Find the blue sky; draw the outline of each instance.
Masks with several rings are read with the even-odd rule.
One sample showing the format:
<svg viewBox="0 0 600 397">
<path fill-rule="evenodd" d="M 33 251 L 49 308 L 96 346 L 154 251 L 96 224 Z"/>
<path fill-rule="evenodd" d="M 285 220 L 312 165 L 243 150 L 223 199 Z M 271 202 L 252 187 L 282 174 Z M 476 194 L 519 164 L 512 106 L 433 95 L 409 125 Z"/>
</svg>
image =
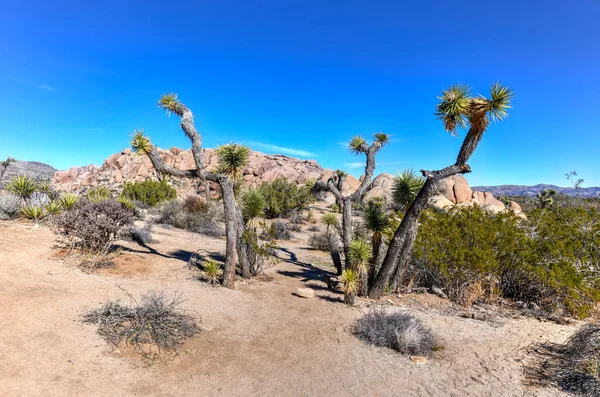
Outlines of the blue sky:
<svg viewBox="0 0 600 397">
<path fill-rule="evenodd" d="M 128 146 L 131 130 L 141 126 L 160 147 L 190 147 L 174 118 L 156 108 L 156 100 L 167 91 L 175 92 L 193 111 L 207 148 L 230 142 L 243 142 L 256 150 L 316 159 L 324 167 L 345 169 L 358 177 L 363 158 L 349 154 L 342 144 L 355 135 L 383 131 L 392 135 L 392 142 L 380 152 L 377 171 L 394 173 L 407 167 L 433 169 L 452 164 L 462 140 L 448 135 L 433 115 L 437 94 L 456 81 L 471 85 L 475 93 L 486 94 L 492 82 L 499 81 L 515 89 L 514 106 L 507 121 L 491 126 L 470 163 L 474 171 L 467 179 L 473 184 L 525 184 L 548 183 L 567 185 L 564 174 L 575 169 L 585 181 L 584 186 L 600 185 L 600 136 L 597 119 L 600 102 L 600 3 L 593 0 L 505 1 L 501 2 L 459 1 L 231 1 L 115 2 L 47 1 L 5 1 L 0 14 L 0 87 L 0 156 L 46 162 L 58 168 L 100 163 L 111 154 Z"/>
</svg>

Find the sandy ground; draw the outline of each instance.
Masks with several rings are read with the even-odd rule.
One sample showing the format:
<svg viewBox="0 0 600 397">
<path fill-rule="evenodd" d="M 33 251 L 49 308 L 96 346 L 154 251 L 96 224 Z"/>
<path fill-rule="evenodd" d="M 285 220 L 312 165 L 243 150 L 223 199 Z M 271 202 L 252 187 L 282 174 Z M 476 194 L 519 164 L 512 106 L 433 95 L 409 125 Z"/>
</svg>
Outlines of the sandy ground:
<svg viewBox="0 0 600 397">
<path fill-rule="evenodd" d="M 340 303 L 341 296 L 328 290 L 319 279 L 323 271 L 311 265 L 327 264 L 327 256 L 307 249 L 302 239 L 282 244 L 282 262 L 267 271 L 273 280 L 240 282 L 236 291 L 210 287 L 196 280 L 185 264 L 192 252 L 202 249 L 215 253 L 224 251 L 224 241 L 179 231 L 155 228 L 155 241 L 148 249 L 131 244 L 116 268 L 89 275 L 57 257 L 53 234 L 45 225 L 34 231 L 26 224 L 0 222 L 0 395 L 5 396 L 354 396 L 563 396 L 558 390 L 533 388 L 525 385 L 523 366 L 528 359 L 527 346 L 540 341 L 564 341 L 575 328 L 529 319 L 500 318 L 495 321 L 481 321 L 447 314 L 412 297 L 405 298 L 418 304 L 387 305 L 394 310 L 406 310 L 416 315 L 435 331 L 443 348 L 425 366 L 417 366 L 404 357 L 389 350 L 365 345 L 351 334 L 350 327 L 371 302 L 363 302 L 355 309 Z M 163 290 L 170 294 L 179 291 L 187 302 L 183 305 L 202 321 L 203 334 L 185 344 L 179 355 L 149 361 L 113 349 L 96 334 L 95 327 L 78 321 L 83 312 L 110 299 L 129 300 L 118 286 L 137 296 L 150 289 Z M 301 299 L 292 294 L 296 288 L 309 285 L 317 290 L 315 299 Z"/>
</svg>

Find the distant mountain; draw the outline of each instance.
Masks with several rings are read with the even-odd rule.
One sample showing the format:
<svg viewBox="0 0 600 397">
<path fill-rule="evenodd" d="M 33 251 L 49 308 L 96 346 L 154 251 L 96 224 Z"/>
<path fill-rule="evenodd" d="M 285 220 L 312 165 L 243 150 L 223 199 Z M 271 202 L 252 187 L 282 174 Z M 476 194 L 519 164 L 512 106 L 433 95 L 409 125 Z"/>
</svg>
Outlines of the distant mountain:
<svg viewBox="0 0 600 397">
<path fill-rule="evenodd" d="M 0 187 L 6 182 L 10 180 L 13 176 L 26 175 L 38 181 L 50 181 L 54 176 L 56 169 L 49 165 L 43 163 L 32 161 L 11 160 L 9 161 L 0 161 Z"/>
<path fill-rule="evenodd" d="M 545 184 L 539 184 L 534 186 L 514 185 L 484 186 L 475 186 L 471 188 L 476 191 L 487 191 L 491 193 L 495 196 L 503 195 L 508 196 L 522 196 L 535 197 L 537 194 L 545 189 L 553 189 L 562 194 L 573 196 L 579 195 L 584 198 L 599 197 L 600 193 L 600 187 L 592 187 L 580 188 L 578 192 L 574 187 L 560 187 L 555 185 Z"/>
</svg>

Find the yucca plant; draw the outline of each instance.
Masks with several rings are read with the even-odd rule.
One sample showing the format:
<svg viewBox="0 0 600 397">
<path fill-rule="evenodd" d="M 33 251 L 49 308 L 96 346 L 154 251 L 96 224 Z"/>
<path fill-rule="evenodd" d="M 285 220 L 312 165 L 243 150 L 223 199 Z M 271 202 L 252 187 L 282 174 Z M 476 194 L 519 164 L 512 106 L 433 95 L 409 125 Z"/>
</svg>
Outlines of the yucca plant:
<svg viewBox="0 0 600 397">
<path fill-rule="evenodd" d="M 144 135 L 144 131 L 141 129 L 137 129 L 133 131 L 131 143 L 131 149 L 134 154 L 149 154 L 151 150 L 151 143 L 149 137 Z"/>
<path fill-rule="evenodd" d="M 242 212 L 244 220 L 247 223 L 253 219 L 262 216 L 264 212 L 265 206 L 265 200 L 261 193 L 259 189 L 248 189 L 243 195 L 241 201 Z"/>
<path fill-rule="evenodd" d="M 332 227 L 338 231 L 340 227 L 338 218 L 337 217 L 334 213 L 329 212 L 324 214 L 321 218 L 321 222 L 325 225 L 326 225 L 326 232 L 328 233 Z"/>
<path fill-rule="evenodd" d="M 344 300 L 346 304 L 351 305 L 355 305 L 355 296 L 360 286 L 360 278 L 358 272 L 352 269 L 347 268 L 342 272 L 341 279 L 343 289 L 344 293 Z"/>
<path fill-rule="evenodd" d="M 121 194 L 121 195 L 118 196 L 117 201 L 126 208 L 132 211 L 133 212 L 135 212 L 137 208 L 135 202 L 131 199 Z"/>
<path fill-rule="evenodd" d="M 351 242 L 349 246 L 348 253 L 349 260 L 353 267 L 357 272 L 360 280 L 359 287 L 361 295 L 367 295 L 368 291 L 368 281 L 370 265 L 370 261 L 372 257 L 372 248 L 368 241 L 364 239 L 356 239 Z"/>
<path fill-rule="evenodd" d="M 214 285 L 218 284 L 219 279 L 221 272 L 221 264 L 216 262 L 212 260 L 205 260 L 203 264 L 204 275 L 209 283 L 214 286 Z"/>
<path fill-rule="evenodd" d="M 368 201 L 365 207 L 363 218 L 364 224 L 367 230 L 369 230 L 372 234 L 371 243 L 373 251 L 373 255 L 372 262 L 374 266 L 377 263 L 377 259 L 381 245 L 383 242 L 385 232 L 388 227 L 390 222 L 390 218 L 384 209 L 384 201 L 376 198 Z M 373 277 L 373 271 L 374 267 L 373 265 L 369 274 L 369 282 L 371 282 Z"/>
<path fill-rule="evenodd" d="M 30 220 L 36 221 L 36 222 L 40 220 L 45 216 L 45 212 L 43 207 L 41 207 L 33 205 L 24 205 L 21 210 L 21 214 L 26 218 Z"/>
<path fill-rule="evenodd" d="M 98 186 L 98 187 L 91 189 L 87 194 L 87 199 L 92 202 L 101 202 L 110 199 L 111 195 L 110 191 L 107 187 L 103 186 Z"/>
<path fill-rule="evenodd" d="M 54 200 L 53 200 L 46 204 L 44 208 L 48 214 L 48 215 L 52 216 L 57 215 L 61 213 L 63 209 L 61 204 L 60 201 Z"/>
<path fill-rule="evenodd" d="M 67 193 L 61 197 L 58 200 L 61 206 L 64 210 L 71 210 L 79 200 L 79 196 L 75 194 L 71 193 Z"/>
<path fill-rule="evenodd" d="M 36 190 L 36 184 L 33 179 L 26 175 L 13 176 L 6 185 L 6 189 L 10 192 L 18 196 L 22 199 L 26 199 L 30 197 Z"/>
<path fill-rule="evenodd" d="M 251 151 L 248 147 L 238 144 L 226 144 L 220 146 L 215 149 L 215 152 L 218 158 L 218 163 L 216 171 L 217 173 L 226 175 L 231 179 L 236 179 L 246 165 Z"/>
<path fill-rule="evenodd" d="M 36 191 L 39 192 L 46 194 L 50 196 L 52 193 L 52 189 L 51 182 L 49 181 L 41 181 L 43 182 L 38 182 L 36 185 Z"/>
<path fill-rule="evenodd" d="M 395 203 L 398 208 L 404 211 L 410 206 L 425 183 L 425 178 L 419 175 L 412 169 L 406 169 L 400 173 L 394 178 L 392 192 L 392 196 Z"/>
</svg>

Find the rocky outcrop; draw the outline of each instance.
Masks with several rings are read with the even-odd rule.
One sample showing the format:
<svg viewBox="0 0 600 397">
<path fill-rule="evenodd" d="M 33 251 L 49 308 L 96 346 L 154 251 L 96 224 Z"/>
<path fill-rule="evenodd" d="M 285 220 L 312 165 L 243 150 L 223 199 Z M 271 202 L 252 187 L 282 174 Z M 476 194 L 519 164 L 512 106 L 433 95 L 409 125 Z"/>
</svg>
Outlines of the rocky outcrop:
<svg viewBox="0 0 600 397">
<path fill-rule="evenodd" d="M 68 170 L 56 172 L 53 182 L 58 190 L 82 193 L 97 185 L 103 185 L 117 191 L 124 182 L 130 182 L 141 181 L 152 178 L 156 178 L 156 172 L 147 156 L 138 156 L 132 153 L 131 149 L 126 149 L 107 158 L 100 167 L 92 165 L 81 167 L 75 167 Z M 304 184 L 312 179 L 318 179 L 326 181 L 332 174 L 333 170 L 323 169 L 315 160 L 302 160 L 282 155 L 270 155 L 258 152 L 252 152 L 247 165 L 243 172 L 244 185 L 250 187 L 258 186 L 264 182 L 269 182 L 279 178 L 285 178 L 300 185 Z M 172 147 L 170 150 L 159 150 L 164 161 L 169 165 L 182 170 L 196 169 L 191 151 Z M 179 179 L 172 181 L 180 193 L 190 193 L 195 190 L 192 180 Z M 213 149 L 203 149 L 204 162 L 208 171 L 216 166 L 217 160 Z M 354 177 L 348 176 L 344 189 L 345 193 L 356 190 L 359 182 Z"/>
<path fill-rule="evenodd" d="M 0 163 L 0 186 L 1 186 L 15 176 L 24 175 L 28 176 L 38 181 L 47 181 L 52 179 L 56 172 L 56 169 L 49 165 L 38 162 L 9 159 Z"/>
<path fill-rule="evenodd" d="M 515 201 L 510 201 L 508 207 L 501 201 L 497 199 L 489 192 L 473 191 L 466 180 L 463 175 L 454 175 L 441 181 L 437 194 L 430 199 L 430 205 L 441 210 L 448 210 L 457 206 L 457 208 L 478 205 L 490 212 L 495 213 L 507 210 L 511 210 L 518 215 L 522 215 L 521 207 Z"/>
</svg>

